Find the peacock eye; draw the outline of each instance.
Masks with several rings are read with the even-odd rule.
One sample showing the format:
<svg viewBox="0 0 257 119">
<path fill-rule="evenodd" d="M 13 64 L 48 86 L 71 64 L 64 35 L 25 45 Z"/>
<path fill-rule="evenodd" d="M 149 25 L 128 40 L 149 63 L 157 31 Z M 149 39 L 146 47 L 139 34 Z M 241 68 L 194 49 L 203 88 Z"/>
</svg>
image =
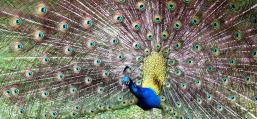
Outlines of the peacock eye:
<svg viewBox="0 0 257 119">
<path fill-rule="evenodd" d="M 194 26 L 198 25 L 200 22 L 200 21 L 199 17 L 195 16 L 191 19 L 191 24 Z"/>
<path fill-rule="evenodd" d="M 171 1 L 170 0 L 167 4 L 167 8 L 169 12 L 175 11 L 174 10 L 176 6 L 176 3 Z"/>
<path fill-rule="evenodd" d="M 238 31 L 236 31 L 235 33 L 234 31 L 233 37 L 237 40 L 241 40 L 242 38 L 242 32 Z"/>
<path fill-rule="evenodd" d="M 77 115 L 78 115 L 78 113 L 73 111 L 73 112 L 70 113 L 71 116 L 74 117 Z"/>
<path fill-rule="evenodd" d="M 44 37 L 44 33 L 41 31 L 36 31 L 34 34 L 34 39 L 37 41 L 42 41 Z"/>
<path fill-rule="evenodd" d="M 144 11 L 145 9 L 145 4 L 142 2 L 138 2 L 136 8 L 140 11 Z"/>
<path fill-rule="evenodd" d="M 49 91 L 43 91 L 42 93 L 42 97 L 45 98 L 47 98 L 49 95 Z"/>
<path fill-rule="evenodd" d="M 229 3 L 228 5 L 228 9 L 232 11 L 236 11 L 237 9 L 237 5 L 234 3 Z"/>
<path fill-rule="evenodd" d="M 176 102 L 176 105 L 179 109 L 182 105 L 182 103 L 180 102 Z"/>
<path fill-rule="evenodd" d="M 177 76 L 181 76 L 182 75 L 182 71 L 180 69 L 176 68 L 175 71 L 175 75 Z"/>
<path fill-rule="evenodd" d="M 96 58 L 94 61 L 94 65 L 96 66 L 100 66 L 102 64 L 102 60 L 100 58 Z"/>
<path fill-rule="evenodd" d="M 210 65 L 208 66 L 207 67 L 207 71 L 210 72 L 214 71 L 214 67 Z"/>
<path fill-rule="evenodd" d="M 176 21 L 175 23 L 174 21 L 173 28 L 173 29 L 177 31 L 181 29 L 182 25 L 180 21 Z"/>
<path fill-rule="evenodd" d="M 172 87 L 170 86 L 172 85 L 168 82 L 164 85 L 168 88 Z"/>
<path fill-rule="evenodd" d="M 115 15 L 114 20 L 116 23 L 122 23 L 123 21 L 123 16 L 121 15 Z"/>
<path fill-rule="evenodd" d="M 47 9 L 44 5 L 41 9 L 42 14 L 46 14 L 47 13 Z"/>
<path fill-rule="evenodd" d="M 174 42 L 173 48 L 177 50 L 182 48 L 182 44 L 180 42 L 176 42 L 175 44 Z"/>
<path fill-rule="evenodd" d="M 248 75 L 249 76 L 245 76 L 244 79 L 246 83 L 250 83 L 252 79 L 252 77 Z"/>
<path fill-rule="evenodd" d="M 212 48 L 212 52 L 215 53 L 217 52 L 217 49 L 216 48 Z"/>
<path fill-rule="evenodd" d="M 52 118 L 53 117 L 57 117 L 58 116 L 58 112 L 54 111 L 51 113 Z"/>
<path fill-rule="evenodd" d="M 229 82 L 229 78 L 228 77 L 224 77 L 222 80 L 224 85 L 227 85 Z"/>
<path fill-rule="evenodd" d="M 155 15 L 153 19 L 154 23 L 161 23 L 162 19 L 161 21 L 161 16 L 159 15 Z"/>
<path fill-rule="evenodd" d="M 192 1 L 190 0 L 184 0 L 182 1 L 186 4 L 188 4 Z"/>
<path fill-rule="evenodd" d="M 197 52 L 201 51 L 202 49 L 201 45 L 198 43 L 194 43 L 193 46 L 193 50 Z"/>
<path fill-rule="evenodd" d="M 48 96 L 50 94 L 48 92 L 44 92 L 44 96 Z"/>
<path fill-rule="evenodd" d="M 66 77 L 65 76 L 63 73 L 59 72 L 57 75 L 57 79 L 62 80 Z"/>
<path fill-rule="evenodd" d="M 85 79 L 84 79 L 86 84 L 91 84 L 92 82 L 92 78 L 90 77 L 85 77 Z"/>
<path fill-rule="evenodd" d="M 161 48 L 161 44 L 157 43 L 156 45 L 155 43 L 155 48 L 158 50 L 162 49 Z"/>
<path fill-rule="evenodd" d="M 257 49 L 255 49 L 251 51 L 251 56 L 256 59 L 257 59 Z"/>
<path fill-rule="evenodd" d="M 128 103 L 130 104 L 132 104 L 136 101 L 132 100 L 129 100 Z"/>
<path fill-rule="evenodd" d="M 111 44 L 114 45 L 118 45 L 119 43 L 119 39 L 115 38 L 111 40 Z"/>
<path fill-rule="evenodd" d="M 122 101 L 122 104 L 123 106 L 128 104 L 129 103 L 125 100 L 126 101 Z"/>
<path fill-rule="evenodd" d="M 236 96 L 228 96 L 228 99 L 231 101 L 235 101 L 236 100 Z"/>
<path fill-rule="evenodd" d="M 64 23 L 63 26 L 63 28 L 67 30 L 69 27 L 70 26 L 66 23 Z"/>
<path fill-rule="evenodd" d="M 125 60 L 125 57 L 123 53 L 119 53 L 118 56 L 117 56 L 119 61 L 121 61 Z"/>
<path fill-rule="evenodd" d="M 213 96 L 209 94 L 207 96 L 207 100 L 210 101 L 213 99 Z"/>
<path fill-rule="evenodd" d="M 93 26 L 93 24 L 94 24 L 92 19 L 90 18 L 85 18 L 82 24 L 85 29 L 87 29 Z"/>
<path fill-rule="evenodd" d="M 20 51 L 24 49 L 24 45 L 20 42 L 16 42 L 15 47 L 16 50 Z"/>
<path fill-rule="evenodd" d="M 19 113 L 21 114 L 25 113 L 26 110 L 22 107 L 19 109 Z"/>
<path fill-rule="evenodd" d="M 8 90 L 5 90 L 4 94 L 9 97 L 11 94 L 12 96 L 12 91 L 10 89 L 6 89 Z"/>
<path fill-rule="evenodd" d="M 174 59 L 168 59 L 168 62 L 167 62 L 169 66 L 173 66 L 176 65 L 177 61 Z"/>
<path fill-rule="evenodd" d="M 77 92 L 77 88 L 73 87 L 70 88 L 70 93 L 73 94 Z"/>
<path fill-rule="evenodd" d="M 163 31 L 161 34 L 161 39 L 163 40 L 167 40 L 169 35 L 167 31 Z"/>
<path fill-rule="evenodd" d="M 211 48 L 211 54 L 215 56 L 218 56 L 219 54 L 219 49 L 214 47 L 215 48 Z"/>
<path fill-rule="evenodd" d="M 218 20 L 214 20 L 211 24 L 212 28 L 216 30 L 219 29 L 220 29 L 221 25 L 220 27 L 220 22 Z"/>
<path fill-rule="evenodd" d="M 200 86 L 201 86 L 201 80 L 197 79 L 194 80 L 195 85 Z"/>
<path fill-rule="evenodd" d="M 135 21 L 132 25 L 134 30 L 138 31 L 142 28 L 141 27 L 140 23 L 136 22 Z"/>
<path fill-rule="evenodd" d="M 101 94 L 104 92 L 104 87 L 99 86 L 97 90 L 98 93 Z"/>
<path fill-rule="evenodd" d="M 202 99 L 198 97 L 197 99 L 196 99 L 198 104 L 202 104 Z"/>
<path fill-rule="evenodd" d="M 18 49 L 23 49 L 23 44 L 19 43 L 17 46 Z"/>
<path fill-rule="evenodd" d="M 162 52 L 164 57 L 168 58 L 171 52 L 171 49 L 169 48 L 165 48 Z"/>
<path fill-rule="evenodd" d="M 136 59 L 137 62 L 142 62 L 144 59 L 145 58 L 141 56 L 137 56 Z"/>
<path fill-rule="evenodd" d="M 33 72 L 29 70 L 26 72 L 26 77 L 30 78 L 33 77 Z"/>
<path fill-rule="evenodd" d="M 6 90 L 7 95 L 8 94 L 11 94 L 11 91 L 10 90 Z"/>
<path fill-rule="evenodd" d="M 44 35 L 43 36 L 43 32 L 39 32 L 38 36 L 41 40 L 42 39 Z"/>
<path fill-rule="evenodd" d="M 75 110 L 80 110 L 81 108 L 81 106 L 80 105 L 76 105 L 75 108 Z"/>
<path fill-rule="evenodd" d="M 45 56 L 42 58 L 42 63 L 45 64 L 49 63 L 50 60 L 49 57 Z"/>
<path fill-rule="evenodd" d="M 181 83 L 180 86 L 183 90 L 187 88 L 187 84 L 185 83 Z"/>
<path fill-rule="evenodd" d="M 12 88 L 11 91 L 12 89 L 12 94 L 17 95 L 19 95 L 20 91 L 20 90 L 16 88 Z"/>
<path fill-rule="evenodd" d="M 69 24 L 65 22 L 61 22 L 59 26 L 59 29 L 64 32 L 65 30 L 66 32 L 69 28 Z"/>
<path fill-rule="evenodd" d="M 14 93 L 18 95 L 19 93 L 19 89 L 15 89 L 14 92 Z"/>
<path fill-rule="evenodd" d="M 74 65 L 73 68 L 74 73 L 78 74 L 79 72 L 80 74 L 81 68 L 81 67 L 77 65 Z"/>
<path fill-rule="evenodd" d="M 145 48 L 144 53 L 146 54 L 144 55 L 149 55 L 150 53 L 150 49 L 149 48 Z"/>
<path fill-rule="evenodd" d="M 94 41 L 88 41 L 87 43 L 87 47 L 91 49 L 92 47 L 93 49 L 96 45 L 96 42 Z"/>
<path fill-rule="evenodd" d="M 106 108 L 107 110 L 111 110 L 112 109 L 112 105 L 107 105 Z"/>
<path fill-rule="evenodd" d="M 90 19 L 86 19 L 85 22 L 85 24 L 89 25 L 87 26 L 92 26 L 93 25 L 93 21 Z"/>
<path fill-rule="evenodd" d="M 164 107 L 163 107 L 165 111 L 168 111 L 169 109 L 169 107 L 165 105 Z"/>
<path fill-rule="evenodd" d="M 117 98 L 117 99 L 119 102 L 123 101 L 123 96 L 120 96 L 120 94 Z"/>
<path fill-rule="evenodd" d="M 161 95 L 160 98 L 160 99 L 163 103 L 166 99 L 165 96 Z"/>
<path fill-rule="evenodd" d="M 223 111 L 223 106 L 219 104 L 216 106 L 217 111 L 218 110 L 219 111 Z"/>
<path fill-rule="evenodd" d="M 92 115 L 95 111 L 94 109 L 90 109 L 89 111 Z"/>
<path fill-rule="evenodd" d="M 234 59 L 229 59 L 228 64 L 232 66 L 236 65 L 236 60 Z"/>
<path fill-rule="evenodd" d="M 177 112 L 176 111 L 172 111 L 174 112 L 172 113 L 173 117 L 177 116 Z"/>
<path fill-rule="evenodd" d="M 139 76 L 141 79 L 143 76 L 143 71 L 140 71 Z"/>
<path fill-rule="evenodd" d="M 151 41 L 152 39 L 153 41 L 153 34 L 150 32 L 148 32 L 147 35 L 147 40 Z"/>
<path fill-rule="evenodd" d="M 48 117 L 49 115 L 50 114 L 46 112 L 42 114 L 44 118 L 45 117 Z"/>
<path fill-rule="evenodd" d="M 73 48 L 69 47 L 67 48 L 67 52 L 72 52 L 73 50 Z"/>
<path fill-rule="evenodd" d="M 133 43 L 134 50 L 135 49 L 137 50 L 141 48 L 141 44 L 138 42 L 137 42 Z"/>
<path fill-rule="evenodd" d="M 40 4 L 36 7 L 36 14 L 42 16 L 46 15 L 48 11 L 48 10 L 45 4 L 42 3 Z"/>
<path fill-rule="evenodd" d="M 102 75 L 104 79 L 105 78 L 106 78 L 110 76 L 110 71 L 108 70 L 104 70 Z"/>
<path fill-rule="evenodd" d="M 193 65 L 193 59 L 192 58 L 188 58 L 186 61 L 187 64 L 189 65 Z"/>
<path fill-rule="evenodd" d="M 136 82 L 136 84 L 140 86 L 141 84 L 142 86 L 142 81 L 138 79 Z"/>
<path fill-rule="evenodd" d="M 64 50 L 64 53 L 67 55 L 71 55 L 74 51 L 74 49 L 72 47 L 68 46 L 66 46 Z"/>
<path fill-rule="evenodd" d="M 22 22 L 20 18 L 16 18 L 15 22 L 17 26 L 18 24 L 18 26 L 21 25 Z"/>
</svg>

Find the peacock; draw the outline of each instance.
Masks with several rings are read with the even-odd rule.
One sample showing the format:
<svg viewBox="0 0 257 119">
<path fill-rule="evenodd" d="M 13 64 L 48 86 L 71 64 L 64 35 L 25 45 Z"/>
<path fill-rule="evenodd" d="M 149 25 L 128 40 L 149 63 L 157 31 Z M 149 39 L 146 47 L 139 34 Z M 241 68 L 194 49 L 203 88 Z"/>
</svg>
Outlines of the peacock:
<svg viewBox="0 0 257 119">
<path fill-rule="evenodd" d="M 146 119 L 150 118 L 163 119 L 257 119 L 257 0 L 0 0 L 0 119 L 7 119 L 88 119 Z"/>
</svg>

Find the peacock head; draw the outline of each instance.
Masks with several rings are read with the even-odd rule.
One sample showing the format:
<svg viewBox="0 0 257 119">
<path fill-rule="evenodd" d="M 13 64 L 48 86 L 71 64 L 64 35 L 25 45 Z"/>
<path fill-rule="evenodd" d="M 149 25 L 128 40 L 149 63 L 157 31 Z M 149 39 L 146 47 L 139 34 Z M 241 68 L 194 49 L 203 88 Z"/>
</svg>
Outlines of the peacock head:
<svg viewBox="0 0 257 119">
<path fill-rule="evenodd" d="M 132 73 L 132 67 L 128 66 L 124 66 L 126 67 L 123 69 L 123 75 L 124 75 L 121 79 L 121 84 L 124 85 L 128 85 L 130 80 L 129 74 Z"/>
</svg>

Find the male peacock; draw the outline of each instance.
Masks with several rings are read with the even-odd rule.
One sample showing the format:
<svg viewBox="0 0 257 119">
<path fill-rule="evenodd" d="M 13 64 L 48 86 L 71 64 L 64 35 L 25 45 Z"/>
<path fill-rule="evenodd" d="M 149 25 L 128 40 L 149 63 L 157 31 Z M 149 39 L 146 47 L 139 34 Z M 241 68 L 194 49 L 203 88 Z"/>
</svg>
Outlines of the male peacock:
<svg viewBox="0 0 257 119">
<path fill-rule="evenodd" d="M 207 119 L 257 119 L 257 113 L 257 0 L 0 0 L 0 7 L 0 99 L 0 118 L 7 119 L 22 118 L 26 119 L 43 118 L 125 118 L 152 118 Z M 130 86 L 127 87 L 123 84 L 145 89 L 150 93 L 150 98 L 142 98 L 134 92 Z M 126 73 L 123 72 L 125 65 Z"/>
</svg>

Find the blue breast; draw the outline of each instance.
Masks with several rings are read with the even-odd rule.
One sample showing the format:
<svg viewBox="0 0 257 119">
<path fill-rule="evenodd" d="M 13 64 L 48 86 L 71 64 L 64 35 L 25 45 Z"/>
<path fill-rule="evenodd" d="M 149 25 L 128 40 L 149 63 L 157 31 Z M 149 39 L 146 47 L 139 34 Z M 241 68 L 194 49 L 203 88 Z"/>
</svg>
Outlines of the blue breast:
<svg viewBox="0 0 257 119">
<path fill-rule="evenodd" d="M 142 93 L 141 91 L 140 95 L 142 96 L 138 97 L 138 101 L 137 105 L 142 108 L 142 109 L 147 110 L 154 108 L 160 108 L 160 97 L 156 95 L 154 91 L 152 89 L 148 88 L 141 88 Z"/>
</svg>

